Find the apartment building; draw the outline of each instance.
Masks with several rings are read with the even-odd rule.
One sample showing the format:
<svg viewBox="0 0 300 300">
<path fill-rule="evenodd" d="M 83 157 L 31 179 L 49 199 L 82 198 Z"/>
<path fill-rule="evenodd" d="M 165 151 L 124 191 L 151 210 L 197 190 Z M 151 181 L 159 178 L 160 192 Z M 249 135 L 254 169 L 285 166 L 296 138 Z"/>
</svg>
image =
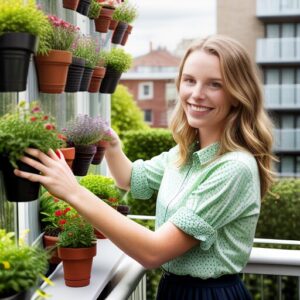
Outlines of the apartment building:
<svg viewBox="0 0 300 300">
<path fill-rule="evenodd" d="M 274 121 L 276 129 L 274 130 L 275 140 L 274 151 L 280 160 L 276 167 L 279 175 L 283 176 L 300 177 L 300 0 L 295 0 L 217 0 L 217 32 L 221 34 L 226 34 L 235 38 L 245 45 L 260 67 L 264 86 L 266 108 Z"/>
<path fill-rule="evenodd" d="M 173 107 L 174 107 L 176 99 L 176 94 L 175 79 L 180 61 L 180 59 L 172 54 L 167 50 L 163 48 L 153 49 L 150 44 L 150 50 L 147 54 L 134 58 L 133 66 L 128 72 L 123 74 L 120 83 L 128 87 L 129 90 L 133 95 L 138 105 L 144 113 L 144 119 L 151 127 L 162 128 L 166 128 L 168 125 L 168 120 Z"/>
</svg>

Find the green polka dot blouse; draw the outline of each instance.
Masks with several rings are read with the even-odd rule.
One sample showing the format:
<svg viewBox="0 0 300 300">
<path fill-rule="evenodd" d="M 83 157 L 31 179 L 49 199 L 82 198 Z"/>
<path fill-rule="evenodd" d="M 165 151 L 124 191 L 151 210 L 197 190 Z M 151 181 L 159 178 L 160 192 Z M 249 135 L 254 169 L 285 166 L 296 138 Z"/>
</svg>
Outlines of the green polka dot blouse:
<svg viewBox="0 0 300 300">
<path fill-rule="evenodd" d="M 258 167 L 255 159 L 250 153 L 240 151 L 227 153 L 213 161 L 220 146 L 217 142 L 203 149 L 191 153 L 189 162 L 180 169 L 175 165 L 178 158 L 178 146 L 147 161 L 138 160 L 133 163 L 131 179 L 131 191 L 134 198 L 141 199 L 149 199 L 154 191 L 158 190 L 156 210 L 156 229 L 168 221 L 200 241 L 199 245 L 191 249 L 183 255 L 168 262 L 162 266 L 165 270 L 178 275 L 189 275 L 202 278 L 215 278 L 225 274 L 232 274 L 240 272 L 247 263 L 251 250 L 260 209 L 260 185 Z"/>
</svg>

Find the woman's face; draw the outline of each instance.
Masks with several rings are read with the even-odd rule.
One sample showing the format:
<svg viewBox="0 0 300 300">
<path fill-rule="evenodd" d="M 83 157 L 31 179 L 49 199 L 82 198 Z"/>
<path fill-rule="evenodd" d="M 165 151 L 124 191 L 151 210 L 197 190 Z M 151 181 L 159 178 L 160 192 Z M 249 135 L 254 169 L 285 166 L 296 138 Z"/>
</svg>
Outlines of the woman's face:
<svg viewBox="0 0 300 300">
<path fill-rule="evenodd" d="M 199 129 L 200 136 L 208 136 L 211 134 L 216 135 L 216 139 L 219 139 L 222 131 L 226 122 L 226 119 L 232 106 L 232 104 L 224 88 L 224 83 L 221 75 L 220 62 L 218 57 L 200 50 L 196 50 L 189 55 L 186 60 L 184 65 L 179 87 L 179 94 L 183 108 L 187 117 L 187 121 L 191 127 Z"/>
</svg>

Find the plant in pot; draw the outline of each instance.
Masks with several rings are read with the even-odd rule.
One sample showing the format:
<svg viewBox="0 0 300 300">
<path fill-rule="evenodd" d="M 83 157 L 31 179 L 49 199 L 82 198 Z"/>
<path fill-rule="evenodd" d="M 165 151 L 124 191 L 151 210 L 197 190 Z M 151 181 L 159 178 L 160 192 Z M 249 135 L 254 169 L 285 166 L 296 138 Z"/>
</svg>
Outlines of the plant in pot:
<svg viewBox="0 0 300 300">
<path fill-rule="evenodd" d="M 16 92 L 26 90 L 29 63 L 32 55 L 36 50 L 38 44 L 38 51 L 41 53 L 45 53 L 49 48 L 48 39 L 51 28 L 46 16 L 43 12 L 36 7 L 35 1 L 31 0 L 25 2 L 22 0 L 1 0 L 0 3 L 0 92 Z"/>
<path fill-rule="evenodd" d="M 112 136 L 111 129 L 107 122 L 103 120 L 102 121 L 99 129 L 101 134 L 101 138 L 99 142 L 98 141 L 96 145 L 97 149 L 93 159 L 91 163 L 95 165 L 99 165 L 102 161 L 105 153 L 106 148 L 110 140 L 111 141 L 112 140 Z"/>
<path fill-rule="evenodd" d="M 28 300 L 30 297 L 30 289 L 37 286 L 41 277 L 43 280 L 48 267 L 47 258 L 47 252 L 37 246 L 29 246 L 20 240 L 17 246 L 14 240 L 14 233 L 8 233 L 4 230 L 0 229 L 0 299 L 7 300 Z M 46 294 L 39 290 L 37 294 L 44 295 Z"/>
<path fill-rule="evenodd" d="M 70 10 L 75 10 L 75 12 L 77 8 L 79 3 L 79 0 L 63 0 L 63 7 Z"/>
<path fill-rule="evenodd" d="M 50 264 L 57 265 L 61 261 L 58 256 L 57 251 L 58 234 L 63 230 L 64 226 L 68 221 L 77 216 L 77 211 L 71 207 L 63 201 L 51 195 L 49 192 L 45 191 L 40 198 L 40 218 L 41 228 L 44 233 L 43 238 L 43 243 L 45 248 L 51 251 Z"/>
<path fill-rule="evenodd" d="M 62 93 L 65 89 L 69 65 L 72 63 L 72 54 L 70 51 L 71 46 L 78 35 L 79 28 L 55 16 L 47 16 L 51 26 L 50 36 L 48 42 L 51 50 L 46 53 L 36 55 L 35 58 L 40 92 L 49 93 Z"/>
<path fill-rule="evenodd" d="M 132 63 L 132 56 L 128 53 L 127 53 L 122 49 L 117 48 L 113 48 L 110 52 L 102 52 L 102 56 L 105 62 L 106 70 L 105 75 L 102 81 L 100 88 L 100 93 L 106 93 L 110 94 L 114 93 L 121 76 L 123 72 L 125 72 L 131 67 Z"/>
<path fill-rule="evenodd" d="M 137 18 L 138 14 L 136 5 L 131 4 L 128 0 L 127 0 L 123 2 L 118 6 L 117 6 L 112 17 L 114 20 L 118 21 L 118 23 L 114 31 L 112 38 L 112 43 L 117 44 L 125 45 L 127 41 L 128 37 L 132 30 L 132 25 L 129 25 Z"/>
<path fill-rule="evenodd" d="M 67 222 L 64 226 L 64 230 L 59 234 L 58 249 L 58 254 L 63 262 L 65 285 L 72 287 L 80 287 L 89 285 L 91 273 L 93 258 L 96 254 L 96 240 L 92 225 L 88 223 L 82 217 L 78 216 L 79 217 L 73 218 L 71 222 Z"/>
<path fill-rule="evenodd" d="M 107 33 L 109 28 L 113 13 L 115 9 L 115 5 L 114 1 L 107 2 L 109 1 L 103 2 L 104 1 L 94 0 L 96 1 L 101 5 L 100 12 L 100 13 L 97 19 L 96 17 L 94 21 L 95 23 L 95 30 L 98 32 L 103 33 Z"/>
<path fill-rule="evenodd" d="M 119 198 L 120 200 L 121 194 L 120 190 L 116 187 L 113 179 L 109 177 L 101 175 L 98 175 L 90 174 L 80 179 L 79 183 L 98 197 L 109 205 L 115 209 L 117 209 Z M 97 238 L 101 239 L 106 238 L 101 232 L 96 229 L 95 228 L 95 233 L 97 237 Z"/>
<path fill-rule="evenodd" d="M 101 117 L 91 117 L 87 115 L 80 114 L 73 120 L 69 121 L 63 131 L 67 138 L 67 142 L 75 147 L 75 157 L 72 168 L 74 175 L 78 176 L 82 176 L 86 175 L 90 164 L 95 154 L 96 150 L 95 144 L 99 141 L 101 137 L 101 133 L 99 129 L 102 121 Z"/>
<path fill-rule="evenodd" d="M 93 20 L 98 18 L 100 14 L 101 6 L 101 4 L 95 0 L 91 0 L 91 3 L 89 8 L 88 17 Z"/>
<path fill-rule="evenodd" d="M 38 149 L 45 153 L 49 151 L 50 148 L 55 150 L 61 147 L 61 141 L 58 137 L 53 125 L 46 120 L 44 120 L 40 112 L 32 110 L 32 107 L 36 107 L 36 103 L 33 102 L 29 105 L 22 100 L 14 111 L 5 115 L 0 118 L 0 153 L 2 164 L 2 171 L 6 197 L 9 201 L 22 202 L 32 201 L 38 198 L 40 184 L 36 182 L 32 182 L 26 179 L 15 176 L 13 170 L 18 167 L 20 169 L 26 171 L 38 173 L 38 171 L 31 167 L 21 162 L 19 159 L 25 155 L 25 149 L 29 147 Z"/>
</svg>

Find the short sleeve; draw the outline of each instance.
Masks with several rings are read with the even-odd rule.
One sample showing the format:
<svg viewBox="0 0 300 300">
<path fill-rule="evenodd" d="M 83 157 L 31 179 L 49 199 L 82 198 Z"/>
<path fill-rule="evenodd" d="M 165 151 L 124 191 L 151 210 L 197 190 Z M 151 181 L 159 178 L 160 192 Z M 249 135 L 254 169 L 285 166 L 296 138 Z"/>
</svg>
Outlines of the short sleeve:
<svg viewBox="0 0 300 300">
<path fill-rule="evenodd" d="M 141 199 L 149 199 L 155 191 L 159 189 L 162 180 L 167 164 L 171 161 L 173 156 L 176 151 L 175 147 L 168 152 L 164 152 L 148 161 L 138 160 L 133 163 L 131 177 L 130 187 L 131 193 L 134 198 Z"/>
<path fill-rule="evenodd" d="M 201 241 L 200 246 L 203 250 L 208 250 L 215 241 L 217 237 L 217 231 L 231 222 L 240 218 L 259 213 L 260 202 L 259 189 L 254 184 L 259 184 L 259 180 L 256 181 L 253 177 L 250 168 L 243 162 L 231 160 L 219 163 L 189 196 L 184 207 L 181 207 L 176 213 L 172 215 L 169 221 L 188 234 Z"/>
</svg>

